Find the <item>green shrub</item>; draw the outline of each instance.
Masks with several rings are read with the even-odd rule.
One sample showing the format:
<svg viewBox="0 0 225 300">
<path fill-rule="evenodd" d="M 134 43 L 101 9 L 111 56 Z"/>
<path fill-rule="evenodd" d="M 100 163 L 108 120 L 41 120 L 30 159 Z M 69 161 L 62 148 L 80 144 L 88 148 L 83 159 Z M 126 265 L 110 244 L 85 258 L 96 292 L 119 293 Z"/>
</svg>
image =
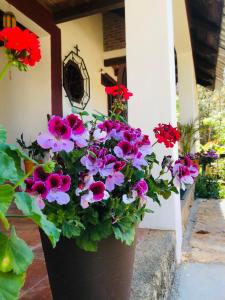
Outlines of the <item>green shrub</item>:
<svg viewBox="0 0 225 300">
<path fill-rule="evenodd" d="M 195 196 L 199 198 L 214 198 L 219 199 L 220 197 L 220 185 L 216 177 L 208 175 L 204 176 L 200 175 L 197 180 L 195 190 Z"/>
</svg>

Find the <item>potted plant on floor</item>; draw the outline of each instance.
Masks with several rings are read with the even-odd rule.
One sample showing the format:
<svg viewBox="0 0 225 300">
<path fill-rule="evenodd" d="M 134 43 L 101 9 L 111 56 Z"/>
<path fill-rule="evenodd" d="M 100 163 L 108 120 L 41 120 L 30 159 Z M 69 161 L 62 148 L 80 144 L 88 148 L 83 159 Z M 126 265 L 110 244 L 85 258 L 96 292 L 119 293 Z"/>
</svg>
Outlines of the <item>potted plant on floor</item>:
<svg viewBox="0 0 225 300">
<path fill-rule="evenodd" d="M 42 241 L 51 288 L 54 300 L 62 299 L 97 300 L 113 299 L 124 300 L 129 299 L 133 265 L 135 242 L 135 229 L 144 216 L 145 212 L 152 212 L 147 207 L 153 200 L 159 203 L 159 195 L 166 199 L 174 192 L 178 192 L 173 182 L 173 176 L 179 184 L 191 176 L 188 167 L 184 166 L 182 161 L 177 162 L 173 168 L 170 157 L 165 157 L 161 165 L 159 175 L 155 178 L 152 173 L 152 169 L 155 164 L 159 164 L 152 149 L 152 145 L 147 135 L 143 134 L 141 130 L 131 127 L 119 116 L 114 113 L 124 101 L 130 97 L 131 93 L 122 86 L 106 88 L 106 92 L 117 96 L 116 106 L 109 117 L 100 114 L 94 115 L 90 118 L 87 113 L 83 112 L 79 115 L 71 114 L 64 118 L 57 116 L 53 116 L 48 123 L 48 132 L 38 136 L 37 141 L 42 148 L 52 150 L 55 169 L 53 174 L 49 175 L 42 169 L 36 170 L 33 177 L 27 181 L 27 193 L 32 192 L 32 187 L 38 182 L 46 188 L 47 192 L 42 198 L 40 205 L 43 211 L 56 226 L 61 229 L 61 239 L 54 250 L 41 231 Z M 168 147 L 173 147 L 179 138 L 179 131 L 169 124 L 160 124 L 154 130 L 157 141 L 164 144 Z"/>
</svg>

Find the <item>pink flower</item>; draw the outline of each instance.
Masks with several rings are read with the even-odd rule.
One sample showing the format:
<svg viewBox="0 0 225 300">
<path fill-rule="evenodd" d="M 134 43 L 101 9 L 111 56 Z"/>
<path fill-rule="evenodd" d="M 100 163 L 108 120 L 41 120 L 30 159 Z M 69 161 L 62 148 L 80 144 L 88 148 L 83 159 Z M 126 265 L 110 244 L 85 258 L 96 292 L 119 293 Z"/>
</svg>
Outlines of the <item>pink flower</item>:
<svg viewBox="0 0 225 300">
<path fill-rule="evenodd" d="M 198 176 L 198 167 L 192 163 L 192 161 L 187 156 L 183 159 L 180 159 L 176 161 L 172 169 L 172 173 L 174 177 L 174 182 L 176 186 L 181 186 L 182 189 L 185 190 L 185 184 L 193 184 L 194 182 L 194 178 Z"/>
<path fill-rule="evenodd" d="M 48 193 L 48 189 L 45 183 L 41 181 L 36 181 L 32 186 L 31 190 L 33 195 L 41 195 L 42 198 L 45 199 Z"/>
<path fill-rule="evenodd" d="M 69 175 L 62 175 L 61 178 L 62 181 L 61 188 L 62 191 L 66 192 L 70 189 L 71 183 L 71 179 Z"/>
<path fill-rule="evenodd" d="M 117 156 L 117 157 L 121 158 L 125 158 L 131 155 L 132 153 L 132 149 L 133 151 L 132 144 L 131 146 L 130 142 L 126 141 L 120 141 L 116 147 L 115 145 L 114 151 Z"/>
<path fill-rule="evenodd" d="M 72 135 L 72 130 L 65 120 L 58 116 L 53 116 L 50 120 L 48 124 L 48 128 L 49 132 L 48 133 L 40 134 L 37 139 L 38 144 L 44 149 L 52 149 L 53 152 L 59 152 L 63 150 L 67 152 L 71 152 L 74 148 L 74 142 L 70 140 L 70 139 Z"/>
<path fill-rule="evenodd" d="M 131 191 L 131 195 L 123 195 L 122 201 L 126 204 L 129 204 L 133 202 L 139 198 L 140 199 L 142 204 L 145 204 L 147 200 L 151 199 L 145 194 L 148 192 L 148 186 L 145 180 L 144 179 L 140 179 L 132 188 Z"/>
<path fill-rule="evenodd" d="M 124 182 L 124 178 L 125 178 L 124 174 L 123 174 L 120 172 L 116 172 L 113 174 L 108 176 L 106 179 L 105 185 L 107 190 L 110 192 L 114 190 L 116 185 L 119 186 L 121 186 Z"/>
<path fill-rule="evenodd" d="M 28 193 L 32 193 L 32 187 L 35 181 L 31 178 L 26 178 L 28 179 L 24 179 L 26 180 L 24 181 L 26 185 L 26 187 L 25 191 Z"/>
<path fill-rule="evenodd" d="M 55 116 L 51 118 L 48 124 L 48 128 L 50 133 L 56 137 L 58 137 L 64 139 L 70 139 L 72 132 L 71 128 L 70 128 L 62 118 L 58 116 Z"/>
<path fill-rule="evenodd" d="M 33 177 L 34 181 L 46 181 L 47 177 L 48 179 L 49 174 L 44 171 L 43 167 L 39 166 L 41 167 L 36 167 L 33 173 Z"/>
<path fill-rule="evenodd" d="M 74 148 L 74 142 L 67 139 L 63 139 L 57 138 L 53 135 L 50 133 L 43 133 L 45 134 L 41 134 L 37 137 L 37 141 L 40 146 L 44 149 L 50 149 L 54 152 L 59 152 L 64 150 L 66 152 L 71 152 Z"/>
<path fill-rule="evenodd" d="M 46 181 L 46 184 L 49 190 L 54 189 L 60 189 L 62 184 L 62 178 L 59 174 L 55 173 L 54 173 L 50 175 L 49 176 Z"/>
<path fill-rule="evenodd" d="M 142 196 L 148 192 L 148 186 L 145 180 L 143 179 L 139 180 L 134 186 L 133 189 L 137 191 L 138 196 Z"/>
<path fill-rule="evenodd" d="M 47 196 L 47 197 L 48 202 L 55 202 L 60 205 L 65 205 L 69 203 L 70 199 L 69 195 L 66 193 L 62 191 L 58 190 L 51 190 Z"/>
<path fill-rule="evenodd" d="M 54 173 L 50 175 L 49 176 L 46 181 L 46 186 L 48 187 L 49 191 L 49 192 L 46 198 L 50 203 L 53 202 L 55 202 L 60 205 L 64 205 L 68 203 L 70 200 L 70 198 L 68 194 L 66 193 L 64 193 L 70 189 L 71 180 L 70 176 L 66 175 L 62 175 L 55 173 Z"/>
<path fill-rule="evenodd" d="M 100 201 L 104 198 L 105 194 L 105 186 L 103 182 L 99 181 L 92 183 L 89 188 L 89 189 L 93 194 L 93 200 L 96 201 Z"/>
<path fill-rule="evenodd" d="M 83 208 L 87 208 L 89 205 L 89 203 L 99 202 L 100 201 L 105 200 L 109 198 L 109 194 L 108 193 L 105 189 L 105 186 L 103 182 L 99 181 L 95 182 L 93 182 L 89 187 L 89 191 L 88 193 L 81 196 L 81 201 L 80 203 Z"/>
<path fill-rule="evenodd" d="M 78 135 L 80 135 L 84 133 L 85 129 L 83 122 L 77 115 L 71 114 L 66 117 L 66 120 L 72 130 L 73 134 Z"/>
</svg>

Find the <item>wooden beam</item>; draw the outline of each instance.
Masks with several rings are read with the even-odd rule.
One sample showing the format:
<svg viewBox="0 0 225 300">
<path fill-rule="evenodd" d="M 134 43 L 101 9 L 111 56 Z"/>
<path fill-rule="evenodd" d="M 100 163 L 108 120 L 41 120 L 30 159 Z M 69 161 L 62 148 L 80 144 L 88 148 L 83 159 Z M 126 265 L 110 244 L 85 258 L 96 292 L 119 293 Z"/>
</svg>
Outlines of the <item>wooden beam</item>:
<svg viewBox="0 0 225 300">
<path fill-rule="evenodd" d="M 217 25 L 212 23 L 209 21 L 203 19 L 191 18 L 191 22 L 190 27 L 195 29 L 203 30 L 207 32 L 211 32 L 217 34 L 221 33 L 220 32 L 220 26 Z"/>
<path fill-rule="evenodd" d="M 107 67 L 111 66 L 116 65 L 126 64 L 126 56 L 120 56 L 122 57 L 118 57 L 107 59 L 104 60 L 104 66 Z"/>
<path fill-rule="evenodd" d="M 87 3 L 82 4 L 77 6 L 74 5 L 64 9 L 60 9 L 59 11 L 55 11 L 54 14 L 54 18 L 56 23 L 60 23 L 80 18 L 99 13 L 103 13 L 108 11 L 117 9 L 125 7 L 124 6 L 124 0 L 98 0 L 100 1 L 95 1 Z"/>
</svg>

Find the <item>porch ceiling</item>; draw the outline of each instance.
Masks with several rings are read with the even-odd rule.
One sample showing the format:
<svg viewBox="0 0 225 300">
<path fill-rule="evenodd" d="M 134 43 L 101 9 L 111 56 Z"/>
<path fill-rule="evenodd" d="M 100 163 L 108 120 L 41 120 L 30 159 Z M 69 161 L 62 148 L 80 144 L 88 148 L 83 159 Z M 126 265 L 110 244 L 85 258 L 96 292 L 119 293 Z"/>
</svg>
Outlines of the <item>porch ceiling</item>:
<svg viewBox="0 0 225 300">
<path fill-rule="evenodd" d="M 222 80 L 222 75 L 225 62 L 224 38 L 225 36 L 225 15 L 223 15 L 224 0 L 185 0 L 187 8 L 188 18 L 191 36 L 197 83 L 214 90 L 216 79 Z M 124 18 L 124 0 L 37 0 L 43 5 L 49 9 L 53 13 L 56 23 L 59 23 L 98 13 L 103 13 L 107 11 L 113 10 L 123 18 Z M 223 27 L 221 31 L 221 23 Z M 224 20 L 222 24 L 222 17 Z"/>
<path fill-rule="evenodd" d="M 112 10 L 124 7 L 124 0 L 38 0 L 41 4 L 48 8 L 53 14 L 57 24 L 59 23 L 87 16 Z"/>
<path fill-rule="evenodd" d="M 189 24 L 192 43 L 193 54 L 195 66 L 196 77 L 197 83 L 214 90 L 216 80 L 219 75 L 221 78 L 221 73 L 217 72 L 217 64 L 220 60 L 218 54 L 221 36 L 220 33 L 222 33 L 221 28 L 222 21 L 223 17 L 224 0 L 186 0 L 187 10 L 189 20 Z"/>
</svg>

